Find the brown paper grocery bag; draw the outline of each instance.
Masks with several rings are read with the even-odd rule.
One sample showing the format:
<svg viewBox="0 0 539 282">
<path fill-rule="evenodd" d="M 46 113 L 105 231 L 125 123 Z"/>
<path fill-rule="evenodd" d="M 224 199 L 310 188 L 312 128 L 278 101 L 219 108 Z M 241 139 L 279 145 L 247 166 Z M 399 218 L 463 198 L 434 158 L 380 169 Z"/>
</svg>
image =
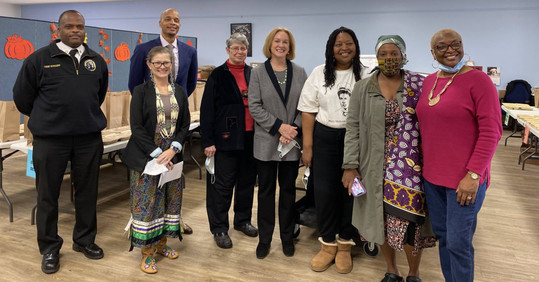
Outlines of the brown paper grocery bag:
<svg viewBox="0 0 539 282">
<path fill-rule="evenodd" d="M 13 101 L 0 101 L 0 142 L 4 142 L 16 140 L 19 140 L 20 117 L 20 113 L 17 109 Z"/>
<path fill-rule="evenodd" d="M 25 115 L 24 116 L 24 137 L 27 141 L 27 145 L 31 145 L 33 140 L 33 136 L 29 128 L 28 129 L 28 125 L 29 117 Z"/>
<path fill-rule="evenodd" d="M 130 109 L 131 95 L 129 91 L 123 91 L 123 107 L 122 122 L 122 126 L 126 126 L 130 124 Z"/>
<path fill-rule="evenodd" d="M 197 84 L 196 89 L 194 94 L 195 96 L 195 109 L 196 111 L 200 111 L 201 103 L 205 87 L 206 82 L 197 82 Z"/>
<path fill-rule="evenodd" d="M 106 104 L 107 114 L 106 113 L 107 120 L 107 128 L 114 128 L 121 127 L 122 125 L 123 108 L 124 106 L 123 96 L 122 92 L 109 92 L 106 99 L 107 105 Z"/>
<path fill-rule="evenodd" d="M 196 111 L 196 103 L 195 99 L 196 93 L 196 89 L 188 98 L 189 111 L 192 112 Z"/>
</svg>

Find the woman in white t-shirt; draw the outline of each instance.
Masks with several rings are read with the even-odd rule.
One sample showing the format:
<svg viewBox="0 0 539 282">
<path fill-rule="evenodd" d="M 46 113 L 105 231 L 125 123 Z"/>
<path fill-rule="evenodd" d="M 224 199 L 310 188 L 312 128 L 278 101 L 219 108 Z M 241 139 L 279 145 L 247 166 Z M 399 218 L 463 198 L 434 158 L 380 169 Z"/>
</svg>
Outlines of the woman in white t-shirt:
<svg viewBox="0 0 539 282">
<path fill-rule="evenodd" d="M 299 101 L 298 110 L 302 111 L 303 151 L 302 160 L 307 167 L 312 167 L 314 163 L 317 172 L 313 173 L 314 179 L 314 193 L 318 227 L 321 236 L 318 240 L 322 243 L 321 251 L 311 260 L 311 269 L 315 271 L 325 271 L 335 260 L 336 270 L 341 273 L 349 273 L 352 269 L 350 250 L 353 245 L 352 236 L 356 231 L 351 222 L 352 217 L 353 197 L 349 196 L 341 181 L 345 130 L 349 99 L 354 85 L 361 77 L 362 66 L 359 59 L 360 53 L 358 39 L 353 31 L 344 27 L 340 27 L 331 33 L 327 42 L 325 54 L 326 63 L 315 68 L 305 83 Z"/>
</svg>

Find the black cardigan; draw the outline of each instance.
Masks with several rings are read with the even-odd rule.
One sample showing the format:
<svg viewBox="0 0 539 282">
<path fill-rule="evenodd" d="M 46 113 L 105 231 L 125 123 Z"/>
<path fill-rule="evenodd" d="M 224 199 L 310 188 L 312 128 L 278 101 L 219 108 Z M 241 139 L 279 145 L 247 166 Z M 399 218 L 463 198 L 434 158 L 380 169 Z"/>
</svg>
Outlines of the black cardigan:
<svg viewBox="0 0 539 282">
<path fill-rule="evenodd" d="M 201 121 L 200 131 L 201 135 L 201 144 L 203 148 L 209 147 L 215 145 L 216 149 L 221 151 L 244 150 L 245 118 L 245 107 L 243 103 L 243 99 L 235 79 L 225 61 L 225 63 L 213 70 L 207 81 L 201 103 L 200 117 Z M 245 64 L 244 73 L 246 82 L 248 86 L 252 68 Z"/>
<path fill-rule="evenodd" d="M 154 139 L 157 121 L 156 104 L 156 95 L 153 82 L 150 80 L 136 87 L 133 93 L 130 108 L 130 125 L 132 134 L 126 147 L 123 151 L 121 159 L 128 167 L 137 171 L 143 171 L 147 162 L 153 158 L 149 155 L 157 148 Z M 189 130 L 190 120 L 190 115 L 185 92 L 181 86 L 175 84 L 175 95 L 179 108 L 179 113 L 175 131 L 171 141 L 176 141 L 183 145 Z M 173 161 L 175 163 L 182 161 L 183 157 L 180 151 L 176 156 Z"/>
</svg>

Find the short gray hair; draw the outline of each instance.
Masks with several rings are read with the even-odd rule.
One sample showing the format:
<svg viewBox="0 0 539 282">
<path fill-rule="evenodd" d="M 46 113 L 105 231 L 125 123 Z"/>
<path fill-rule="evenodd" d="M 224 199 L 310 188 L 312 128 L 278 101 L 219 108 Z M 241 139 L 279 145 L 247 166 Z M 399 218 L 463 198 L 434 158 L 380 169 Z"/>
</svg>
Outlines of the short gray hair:
<svg viewBox="0 0 539 282">
<path fill-rule="evenodd" d="M 244 35 L 240 33 L 233 33 L 226 41 L 226 47 L 229 48 L 234 44 L 237 43 L 245 45 L 247 48 L 249 45 L 249 43 L 245 35 Z"/>
</svg>

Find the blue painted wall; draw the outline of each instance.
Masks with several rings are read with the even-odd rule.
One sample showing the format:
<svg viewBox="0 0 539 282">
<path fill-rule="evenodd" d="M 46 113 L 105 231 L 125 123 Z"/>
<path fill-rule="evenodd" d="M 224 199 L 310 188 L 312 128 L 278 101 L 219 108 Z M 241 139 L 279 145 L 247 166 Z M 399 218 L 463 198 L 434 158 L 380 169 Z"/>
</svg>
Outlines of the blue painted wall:
<svg viewBox="0 0 539 282">
<path fill-rule="evenodd" d="M 443 28 L 453 28 L 462 35 L 465 51 L 477 65 L 501 67 L 501 89 L 512 79 L 525 79 L 533 86 L 539 86 L 539 73 L 536 68 L 539 60 L 537 29 L 539 25 L 539 1 L 517 0 L 463 0 L 443 1 L 421 0 L 385 0 L 381 1 L 351 0 L 313 0 L 309 1 L 267 0 L 206 0 L 202 1 L 190 0 L 149 1 L 34 5 L 22 6 L 21 13 L 24 18 L 55 20 L 64 9 L 76 9 L 83 13 L 88 25 L 145 32 L 159 33 L 158 18 L 161 12 L 167 8 L 174 8 L 180 11 L 182 27 L 179 34 L 198 37 L 199 65 L 220 65 L 227 57 L 225 51 L 225 41 L 230 32 L 230 23 L 249 22 L 253 24 L 253 56 L 247 62 L 261 62 L 265 60 L 261 50 L 266 35 L 273 27 L 282 26 L 289 28 L 295 36 L 297 46 L 295 62 L 305 67 L 308 73 L 317 65 L 323 63 L 325 43 L 330 32 L 341 25 L 352 28 L 358 36 L 363 54 L 373 54 L 376 40 L 380 34 L 400 34 L 407 44 L 409 62 L 407 69 L 424 72 L 433 72 L 429 41 L 434 32 Z"/>
<path fill-rule="evenodd" d="M 98 53 L 103 54 L 105 59 L 109 61 L 108 67 L 109 73 L 109 91 L 118 91 L 127 90 L 130 60 L 119 61 L 115 57 L 115 48 L 123 43 L 127 44 L 130 51 L 130 55 L 132 55 L 139 39 L 140 33 L 136 32 L 115 29 L 94 27 L 86 25 L 86 34 L 87 44 L 90 48 Z M 9 48 L 7 39 L 12 36 L 19 37 L 24 40 L 28 40 L 33 46 L 35 51 L 50 44 L 51 40 L 51 21 L 36 20 L 5 17 L 0 17 L 0 39 L 4 39 L 4 48 Z M 0 88 L 0 100 L 12 100 L 12 89 L 24 59 L 10 58 L 6 55 L 0 55 L 0 85 L 5 86 Z M 160 36 L 156 33 L 143 33 L 141 41 L 146 42 Z M 180 37 L 179 40 L 183 42 L 190 41 L 196 49 L 197 40 L 193 37 Z M 104 39 L 101 31 L 109 37 Z M 100 41 L 103 41 L 103 46 L 100 45 Z M 107 46 L 110 51 L 105 51 Z"/>
</svg>

